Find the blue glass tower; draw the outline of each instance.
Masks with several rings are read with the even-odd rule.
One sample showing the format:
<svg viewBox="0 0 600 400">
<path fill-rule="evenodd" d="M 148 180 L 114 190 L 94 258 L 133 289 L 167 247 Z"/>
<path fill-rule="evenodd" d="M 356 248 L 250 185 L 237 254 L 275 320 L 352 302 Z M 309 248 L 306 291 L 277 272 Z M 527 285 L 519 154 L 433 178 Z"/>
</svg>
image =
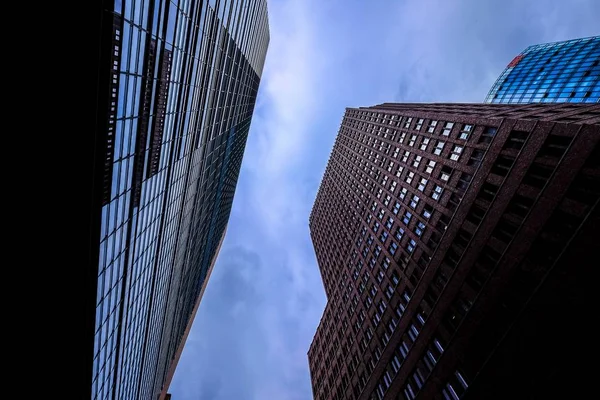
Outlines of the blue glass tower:
<svg viewBox="0 0 600 400">
<path fill-rule="evenodd" d="M 595 103 L 600 102 L 600 36 L 530 46 L 512 60 L 493 85 L 485 100 L 486 103 L 526 103 L 549 102 L 578 102 Z"/>
<path fill-rule="evenodd" d="M 102 0 L 100 32 L 95 143 L 93 202 L 91 221 L 89 269 L 90 280 L 87 352 L 90 360 L 88 394 L 76 398 L 142 400 L 163 398 L 226 231 L 269 41 L 268 17 L 266 0 L 225 1 L 131 0 Z"/>
</svg>

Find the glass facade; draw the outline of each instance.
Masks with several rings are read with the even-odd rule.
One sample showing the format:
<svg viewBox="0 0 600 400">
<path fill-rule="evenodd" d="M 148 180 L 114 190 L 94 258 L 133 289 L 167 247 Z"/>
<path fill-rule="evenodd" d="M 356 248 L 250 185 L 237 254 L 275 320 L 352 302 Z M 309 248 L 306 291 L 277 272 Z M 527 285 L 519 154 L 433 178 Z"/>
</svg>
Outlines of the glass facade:
<svg viewBox="0 0 600 400">
<path fill-rule="evenodd" d="M 114 2 L 111 9 L 104 10 L 104 66 L 109 85 L 100 102 L 106 101 L 106 127 L 103 154 L 99 167 L 103 169 L 103 178 L 97 188 L 102 198 L 99 248 L 93 371 L 91 399 L 158 399 L 209 269 L 227 225 L 269 40 L 269 33 L 266 0 L 208 1 L 123 0 Z"/>
<path fill-rule="evenodd" d="M 595 103 L 600 102 L 600 36 L 553 43 L 534 45 L 529 47 L 511 61 L 492 87 L 485 100 L 486 103 L 523 103 L 546 102 L 578 102 Z"/>
</svg>

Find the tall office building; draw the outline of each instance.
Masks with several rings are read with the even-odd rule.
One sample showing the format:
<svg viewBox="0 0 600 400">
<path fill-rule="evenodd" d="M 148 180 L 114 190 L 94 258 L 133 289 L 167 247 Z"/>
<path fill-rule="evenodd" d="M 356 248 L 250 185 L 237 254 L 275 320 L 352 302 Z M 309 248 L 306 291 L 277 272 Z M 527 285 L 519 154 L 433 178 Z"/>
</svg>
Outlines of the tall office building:
<svg viewBox="0 0 600 400">
<path fill-rule="evenodd" d="M 493 85 L 485 100 L 486 103 L 521 103 L 554 102 L 576 102 L 595 103 L 600 102 L 600 36 L 530 46 L 512 60 Z"/>
<path fill-rule="evenodd" d="M 600 241 L 597 229 L 600 224 L 600 104 L 383 104 L 368 108 L 347 109 L 310 216 L 310 230 L 328 301 L 308 354 L 314 396 L 316 400 L 547 398 L 559 391 L 585 386 L 580 377 L 582 365 L 574 360 L 592 344 L 583 339 L 593 321 L 588 282 L 597 263 L 593 251 Z"/>
<path fill-rule="evenodd" d="M 225 233 L 269 41 L 269 32 L 266 0 L 220 0 L 204 1 L 129 0 L 125 1 L 102 1 L 100 59 L 98 73 L 97 128 L 90 264 L 91 283 L 88 351 L 90 355 L 88 396 L 94 399 L 155 399 L 166 396 L 166 391 Z"/>
</svg>

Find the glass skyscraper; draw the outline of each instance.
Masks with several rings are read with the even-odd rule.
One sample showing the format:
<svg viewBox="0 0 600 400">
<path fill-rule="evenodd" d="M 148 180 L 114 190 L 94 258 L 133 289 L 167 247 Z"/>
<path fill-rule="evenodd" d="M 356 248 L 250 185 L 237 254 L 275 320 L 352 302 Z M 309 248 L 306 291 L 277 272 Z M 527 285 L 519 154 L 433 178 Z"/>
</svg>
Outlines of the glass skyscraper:
<svg viewBox="0 0 600 400">
<path fill-rule="evenodd" d="M 578 102 L 595 103 L 600 102 L 600 36 L 530 46 L 511 61 L 492 87 L 485 100 L 486 103 L 521 103 L 544 102 Z"/>
<path fill-rule="evenodd" d="M 94 202 L 90 273 L 97 277 L 95 291 L 89 295 L 94 305 L 93 340 L 90 327 L 89 353 L 93 353 L 89 392 L 91 399 L 156 399 L 164 396 L 226 229 L 269 41 L 269 32 L 266 0 L 193 1 L 136 0 L 103 2 L 98 92 Z"/>
</svg>

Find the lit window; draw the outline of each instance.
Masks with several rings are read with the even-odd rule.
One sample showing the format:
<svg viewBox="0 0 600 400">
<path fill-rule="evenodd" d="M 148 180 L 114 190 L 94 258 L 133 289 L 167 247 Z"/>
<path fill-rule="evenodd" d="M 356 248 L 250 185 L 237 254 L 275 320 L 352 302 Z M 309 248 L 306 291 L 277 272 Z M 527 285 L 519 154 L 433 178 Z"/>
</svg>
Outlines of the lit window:
<svg viewBox="0 0 600 400">
<path fill-rule="evenodd" d="M 406 188 L 402 188 L 400 194 L 400 198 L 403 199 L 404 199 L 406 195 L 408 192 Z"/>
<path fill-rule="evenodd" d="M 436 162 L 432 160 L 430 160 L 427 165 L 426 169 L 426 173 L 427 173 L 431 174 L 436 164 Z"/>
<path fill-rule="evenodd" d="M 414 172 L 410 171 L 407 175 L 405 179 L 405 181 L 408 185 L 409 184 L 411 183 L 414 176 L 415 175 Z"/>
<path fill-rule="evenodd" d="M 428 127 L 428 131 L 429 133 L 433 133 L 438 122 L 437 120 L 432 120 L 434 121 L 431 121 Z"/>
<path fill-rule="evenodd" d="M 402 238 L 405 232 L 405 231 L 402 227 L 398 227 L 396 230 L 395 237 L 400 241 Z"/>
<path fill-rule="evenodd" d="M 412 215 L 412 213 L 408 211 L 405 211 L 404 216 L 403 214 L 403 219 L 402 219 L 405 225 L 408 225 L 411 219 Z"/>
<path fill-rule="evenodd" d="M 435 200 L 438 201 L 441 196 L 441 194 L 443 190 L 442 186 L 436 185 L 431 197 Z"/>
<path fill-rule="evenodd" d="M 417 207 L 419 200 L 420 200 L 418 196 L 414 195 L 413 196 L 410 203 L 411 208 L 415 209 Z"/>
<path fill-rule="evenodd" d="M 419 165 L 422 159 L 422 156 L 416 156 L 414 161 L 413 162 L 413 167 L 417 168 Z"/>
<path fill-rule="evenodd" d="M 443 166 L 440 173 L 440 179 L 447 182 L 450 179 L 453 169 L 447 166 Z"/>
<path fill-rule="evenodd" d="M 464 124 L 460 134 L 459 138 L 464 140 L 468 140 L 469 136 L 473 129 L 473 126 L 468 124 Z"/>
<path fill-rule="evenodd" d="M 396 243 L 392 241 L 388 249 L 391 255 L 394 255 L 396 252 L 398 247 L 397 243 Z"/>
<path fill-rule="evenodd" d="M 417 124 L 416 122 L 415 130 L 420 130 L 424 121 L 424 119 L 418 119 Z"/>
<path fill-rule="evenodd" d="M 435 146 L 434 153 L 436 155 L 440 155 L 443 150 L 445 143 L 446 142 L 441 141 L 437 141 L 436 148 Z"/>
<path fill-rule="evenodd" d="M 394 206 L 393 212 L 396 216 L 397 215 L 400 209 L 400 203 L 398 202 L 396 202 Z M 391 217 L 390 218 L 391 220 Z"/>
<path fill-rule="evenodd" d="M 402 158 L 402 162 L 407 162 L 409 155 L 410 157 L 410 153 L 409 151 L 405 151 L 403 156 Z"/>
<path fill-rule="evenodd" d="M 427 149 L 427 146 L 430 141 L 430 139 L 428 138 L 423 138 L 423 140 L 421 144 L 420 149 L 424 151 Z"/>
<path fill-rule="evenodd" d="M 449 135 L 454 124 L 453 122 L 446 122 L 446 123 L 443 130 L 442 135 L 446 136 L 450 136 Z"/>
<path fill-rule="evenodd" d="M 413 147 L 417 137 L 416 135 L 412 135 L 410 140 L 409 142 L 409 146 Z"/>
<path fill-rule="evenodd" d="M 458 161 L 462 152 L 463 151 L 463 147 L 455 144 L 450 155 L 450 159 L 454 161 Z"/>
<path fill-rule="evenodd" d="M 428 180 L 425 178 L 421 178 L 418 188 L 419 191 L 423 192 L 427 184 Z"/>
<path fill-rule="evenodd" d="M 415 232 L 419 238 L 422 234 L 425 228 L 425 224 L 422 222 L 420 220 L 415 228 Z"/>
<path fill-rule="evenodd" d="M 403 166 L 399 166 L 397 171 L 395 175 L 396 177 L 400 177 L 402 173 L 404 168 Z"/>
<path fill-rule="evenodd" d="M 386 227 L 389 229 L 391 229 L 394 221 L 393 221 L 392 217 L 388 217 L 388 219 L 386 223 Z"/>
<path fill-rule="evenodd" d="M 412 253 L 414 250 L 416 246 L 416 242 L 412 239 L 410 239 L 409 243 L 407 245 L 407 249 L 408 253 Z"/>
<path fill-rule="evenodd" d="M 412 117 L 407 117 L 405 121 L 404 128 L 408 129 L 409 128 L 412 121 Z"/>
</svg>

